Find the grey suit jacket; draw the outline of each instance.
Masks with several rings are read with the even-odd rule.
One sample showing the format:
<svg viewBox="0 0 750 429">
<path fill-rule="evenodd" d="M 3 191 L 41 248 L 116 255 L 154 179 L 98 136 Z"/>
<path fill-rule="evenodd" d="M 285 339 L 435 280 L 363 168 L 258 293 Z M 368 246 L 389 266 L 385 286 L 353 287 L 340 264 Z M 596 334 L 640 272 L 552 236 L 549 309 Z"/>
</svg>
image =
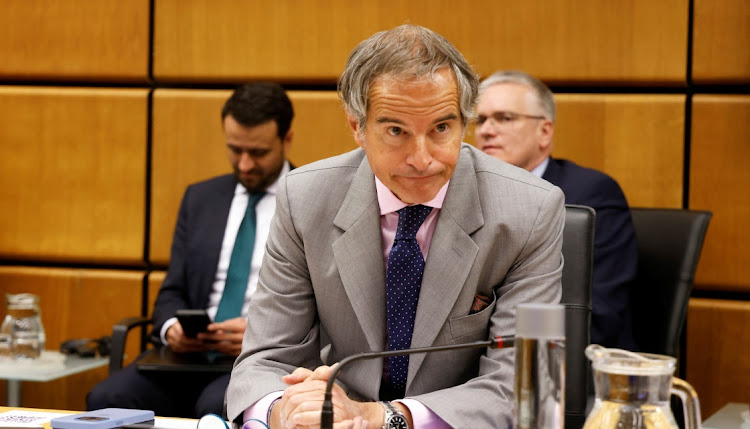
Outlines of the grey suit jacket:
<svg viewBox="0 0 750 429">
<path fill-rule="evenodd" d="M 288 387 L 279 379 L 299 367 L 315 368 L 320 365 L 319 326 L 327 332 L 331 340 L 329 363 L 356 353 L 386 350 L 385 277 L 379 210 L 373 174 L 363 151 L 359 149 L 291 171 L 279 183 L 276 215 L 272 224 L 258 287 L 251 302 L 242 351 L 235 364 L 227 393 L 227 413 L 231 421 L 267 393 Z M 413 335 L 412 348 L 484 340 L 492 336 L 514 334 L 515 305 L 522 302 L 560 302 L 562 261 L 561 249 L 564 218 L 564 197 L 559 188 L 527 172 L 495 159 L 464 143 L 435 229 L 425 267 Z M 405 396 L 417 399 L 454 427 L 503 427 L 510 422 L 513 404 L 514 350 L 471 350 L 411 355 Z M 382 359 L 357 361 L 342 372 L 340 381 L 351 398 L 377 400 L 382 371 Z M 469 314 L 475 295 L 491 297 L 491 304 L 479 313 Z"/>
</svg>

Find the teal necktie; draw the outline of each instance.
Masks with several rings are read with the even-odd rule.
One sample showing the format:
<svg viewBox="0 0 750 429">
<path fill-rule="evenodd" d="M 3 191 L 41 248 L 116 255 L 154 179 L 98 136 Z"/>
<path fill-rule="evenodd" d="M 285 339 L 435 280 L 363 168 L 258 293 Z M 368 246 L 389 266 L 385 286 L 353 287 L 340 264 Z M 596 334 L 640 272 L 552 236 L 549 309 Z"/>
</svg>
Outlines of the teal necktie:
<svg viewBox="0 0 750 429">
<path fill-rule="evenodd" d="M 236 237 L 229 265 L 224 289 L 214 322 L 219 322 L 241 316 L 251 265 L 253 250 L 255 242 L 256 220 L 255 208 L 259 200 L 263 197 L 264 193 L 250 193 L 247 208 Z"/>
</svg>

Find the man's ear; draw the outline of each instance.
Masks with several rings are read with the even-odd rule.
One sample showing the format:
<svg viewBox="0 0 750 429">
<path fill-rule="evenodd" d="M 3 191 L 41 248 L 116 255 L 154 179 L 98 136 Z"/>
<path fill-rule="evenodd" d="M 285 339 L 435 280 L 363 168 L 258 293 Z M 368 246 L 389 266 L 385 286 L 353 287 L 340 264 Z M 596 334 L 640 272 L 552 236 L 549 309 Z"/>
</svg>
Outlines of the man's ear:
<svg viewBox="0 0 750 429">
<path fill-rule="evenodd" d="M 554 130 L 554 123 L 549 120 L 544 120 L 540 127 L 538 131 L 540 139 L 540 147 L 545 150 L 551 148 L 553 140 Z"/>
<path fill-rule="evenodd" d="M 285 152 L 289 151 L 293 138 L 294 134 L 293 130 L 290 129 L 285 136 L 282 141 L 282 144 Z"/>
<path fill-rule="evenodd" d="M 352 131 L 354 138 L 359 147 L 364 148 L 364 141 L 360 132 L 360 124 L 358 119 L 352 115 L 347 114 L 347 122 L 349 126 Z"/>
</svg>

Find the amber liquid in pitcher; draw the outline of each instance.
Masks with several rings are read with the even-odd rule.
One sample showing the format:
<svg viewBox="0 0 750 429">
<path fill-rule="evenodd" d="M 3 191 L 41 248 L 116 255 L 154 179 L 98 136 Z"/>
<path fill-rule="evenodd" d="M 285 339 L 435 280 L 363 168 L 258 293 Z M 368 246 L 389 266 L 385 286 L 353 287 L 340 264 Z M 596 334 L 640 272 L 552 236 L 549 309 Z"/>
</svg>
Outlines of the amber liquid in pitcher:
<svg viewBox="0 0 750 429">
<path fill-rule="evenodd" d="M 633 428 L 673 428 L 677 426 L 670 409 L 670 398 L 671 374 L 639 376 L 596 372 L 595 377 L 597 396 L 594 406 L 584 425 L 584 429 L 593 429 L 616 428 L 620 429 Z"/>
</svg>

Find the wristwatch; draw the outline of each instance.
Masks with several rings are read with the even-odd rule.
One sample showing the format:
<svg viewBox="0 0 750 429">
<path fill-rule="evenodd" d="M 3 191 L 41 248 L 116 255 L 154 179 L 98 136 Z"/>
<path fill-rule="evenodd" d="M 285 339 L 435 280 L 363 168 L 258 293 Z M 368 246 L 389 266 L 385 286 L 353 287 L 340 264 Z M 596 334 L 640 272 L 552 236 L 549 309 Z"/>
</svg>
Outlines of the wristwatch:
<svg viewBox="0 0 750 429">
<path fill-rule="evenodd" d="M 382 401 L 380 402 L 384 409 L 385 413 L 384 424 L 381 429 L 411 429 L 406 418 L 401 412 L 401 411 L 388 401 Z"/>
</svg>

